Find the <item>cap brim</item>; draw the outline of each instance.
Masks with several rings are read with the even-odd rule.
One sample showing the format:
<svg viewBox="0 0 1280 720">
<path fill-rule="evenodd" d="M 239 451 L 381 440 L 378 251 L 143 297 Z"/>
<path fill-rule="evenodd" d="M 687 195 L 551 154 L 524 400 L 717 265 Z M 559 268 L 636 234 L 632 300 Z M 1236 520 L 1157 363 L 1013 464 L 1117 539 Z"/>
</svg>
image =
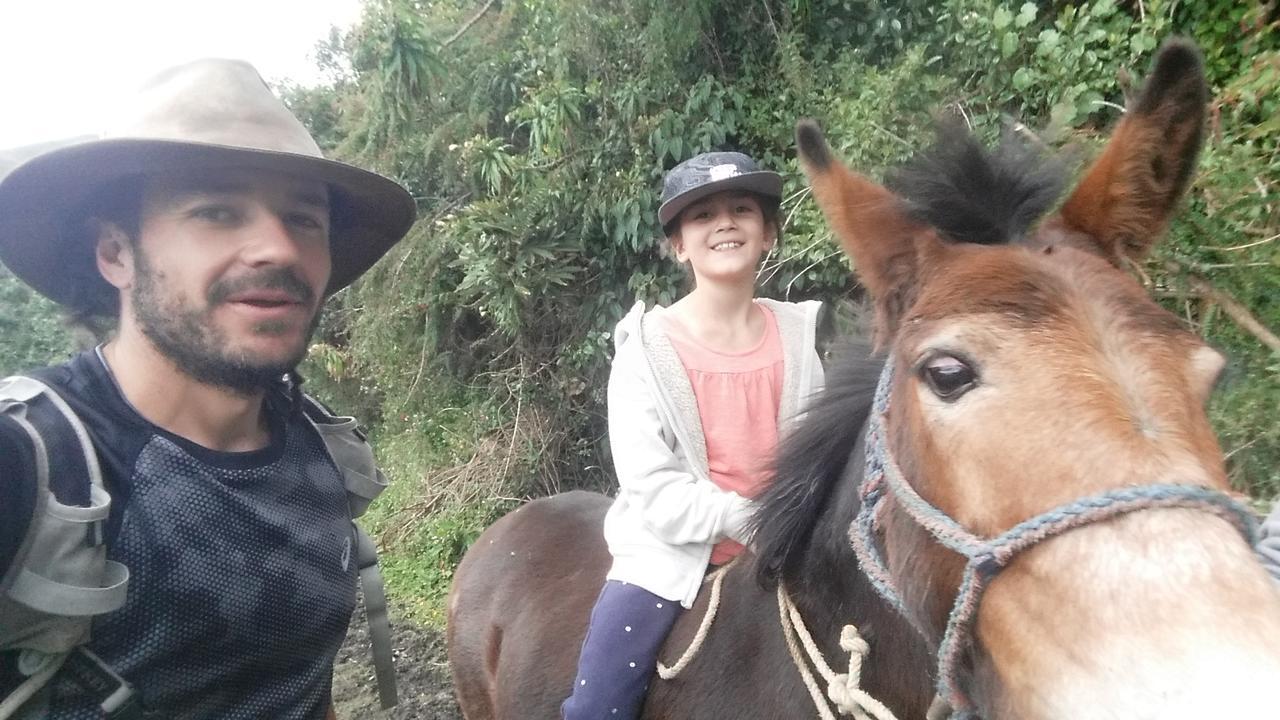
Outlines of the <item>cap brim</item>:
<svg viewBox="0 0 1280 720">
<path fill-rule="evenodd" d="M 673 220 L 689 205 L 710 195 L 727 190 L 745 190 L 776 199 L 781 200 L 782 179 L 779 174 L 769 171 L 758 171 L 742 174 L 703 184 L 663 202 L 659 209 L 659 221 L 664 228 Z"/>
<path fill-rule="evenodd" d="M 318 157 L 207 144 L 128 138 L 94 141 L 71 145 L 33 158 L 0 179 L 0 260 L 18 277 L 49 298 L 69 306 L 99 290 L 108 294 L 116 291 L 98 275 L 92 247 L 72 247 L 83 239 L 63 232 L 70 214 L 81 208 L 95 190 L 112 181 L 132 175 L 144 175 L 162 168 L 245 167 L 275 171 L 327 183 L 331 189 L 331 246 L 332 270 L 326 296 L 348 285 L 370 267 L 405 235 L 415 219 L 416 209 L 411 195 L 394 180 L 347 164 Z M 98 283 L 101 287 L 84 288 L 82 283 Z"/>
</svg>

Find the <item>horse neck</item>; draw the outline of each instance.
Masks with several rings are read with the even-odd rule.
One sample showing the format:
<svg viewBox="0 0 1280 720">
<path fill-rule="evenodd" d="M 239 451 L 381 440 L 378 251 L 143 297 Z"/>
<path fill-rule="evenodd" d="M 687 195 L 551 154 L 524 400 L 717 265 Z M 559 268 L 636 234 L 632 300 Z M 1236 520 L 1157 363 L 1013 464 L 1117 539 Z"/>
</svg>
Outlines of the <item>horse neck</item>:
<svg viewBox="0 0 1280 720">
<path fill-rule="evenodd" d="M 823 657 L 836 672 L 843 672 L 849 661 L 849 653 L 838 646 L 843 626 L 853 625 L 870 646 L 870 653 L 863 659 L 861 687 L 874 697 L 895 710 L 899 717 L 924 717 L 933 695 L 931 672 L 934 662 L 931 652 L 906 619 L 881 597 L 861 570 L 849 540 L 849 528 L 859 509 L 858 490 L 863 470 L 863 446 L 859 440 L 845 469 L 815 521 L 813 532 L 795 570 L 789 574 L 786 586 Z"/>
<path fill-rule="evenodd" d="M 837 652 L 839 634 L 844 625 L 885 627 L 896 626 L 901 619 L 893 608 L 880 597 L 860 568 L 849 539 L 849 528 L 859 509 L 858 486 L 862 478 L 863 460 L 863 445 L 860 440 L 855 447 L 841 479 L 837 481 L 814 523 L 814 528 L 802 560 L 786 582 L 787 588 L 823 652 Z"/>
</svg>

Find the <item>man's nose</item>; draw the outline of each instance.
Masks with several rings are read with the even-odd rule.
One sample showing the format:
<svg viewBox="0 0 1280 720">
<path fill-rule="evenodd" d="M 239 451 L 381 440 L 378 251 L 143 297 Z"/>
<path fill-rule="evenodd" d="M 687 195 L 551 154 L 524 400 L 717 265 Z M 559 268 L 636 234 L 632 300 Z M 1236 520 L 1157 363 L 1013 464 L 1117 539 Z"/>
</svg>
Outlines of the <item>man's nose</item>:
<svg viewBox="0 0 1280 720">
<path fill-rule="evenodd" d="M 298 261 L 300 253 L 299 242 L 283 219 L 271 212 L 259 212 L 249 228 L 250 235 L 246 243 L 244 254 L 247 263 L 251 265 L 273 264 L 278 265 L 291 265 Z"/>
</svg>

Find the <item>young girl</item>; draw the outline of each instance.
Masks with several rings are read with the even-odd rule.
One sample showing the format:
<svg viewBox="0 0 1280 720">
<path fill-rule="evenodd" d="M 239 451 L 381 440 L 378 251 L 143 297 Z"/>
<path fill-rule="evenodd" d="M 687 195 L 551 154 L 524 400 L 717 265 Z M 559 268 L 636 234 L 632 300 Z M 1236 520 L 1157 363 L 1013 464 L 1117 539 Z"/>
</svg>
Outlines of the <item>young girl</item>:
<svg viewBox="0 0 1280 720">
<path fill-rule="evenodd" d="M 660 648 L 682 608 L 692 607 L 708 565 L 726 563 L 743 550 L 752 498 L 760 492 L 780 431 L 822 383 L 822 370 L 814 347 L 819 302 L 786 303 L 754 298 L 755 276 L 762 257 L 778 242 L 781 178 L 739 152 L 701 154 L 674 167 L 665 178 L 659 217 L 675 257 L 692 271 L 695 289 L 670 307 L 646 311 L 639 302 L 617 326 L 608 394 L 609 435 L 621 491 L 605 518 L 604 533 L 614 560 L 592 614 L 571 696 L 561 706 L 565 720 L 638 717 Z"/>
</svg>

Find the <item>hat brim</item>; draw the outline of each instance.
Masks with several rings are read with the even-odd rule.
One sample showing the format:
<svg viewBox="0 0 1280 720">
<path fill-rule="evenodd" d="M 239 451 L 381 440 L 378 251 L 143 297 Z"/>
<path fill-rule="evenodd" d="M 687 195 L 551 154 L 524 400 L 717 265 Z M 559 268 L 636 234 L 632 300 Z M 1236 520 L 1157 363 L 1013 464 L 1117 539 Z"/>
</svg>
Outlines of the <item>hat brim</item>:
<svg viewBox="0 0 1280 720">
<path fill-rule="evenodd" d="M 92 193 L 108 183 L 132 175 L 144 175 L 166 168 L 260 168 L 323 182 L 331 188 L 331 275 L 325 294 L 329 295 L 353 282 L 403 237 L 415 219 L 416 207 L 411 195 L 395 181 L 347 164 L 318 157 L 218 145 L 159 140 L 119 138 L 75 144 L 32 158 L 0 180 L 0 260 L 17 276 L 44 295 L 61 304 L 75 306 L 98 293 L 116 292 L 97 272 L 93 247 L 77 247 L 85 238 L 65 230 L 70 214 L 82 208 Z M 83 287 L 86 282 L 101 287 Z"/>
<path fill-rule="evenodd" d="M 659 208 L 659 221 L 664 228 L 680 214 L 689 205 L 710 195 L 727 190 L 745 190 L 775 199 L 781 200 L 782 179 L 779 174 L 769 171 L 757 171 L 733 176 L 700 185 L 665 201 Z"/>
</svg>

